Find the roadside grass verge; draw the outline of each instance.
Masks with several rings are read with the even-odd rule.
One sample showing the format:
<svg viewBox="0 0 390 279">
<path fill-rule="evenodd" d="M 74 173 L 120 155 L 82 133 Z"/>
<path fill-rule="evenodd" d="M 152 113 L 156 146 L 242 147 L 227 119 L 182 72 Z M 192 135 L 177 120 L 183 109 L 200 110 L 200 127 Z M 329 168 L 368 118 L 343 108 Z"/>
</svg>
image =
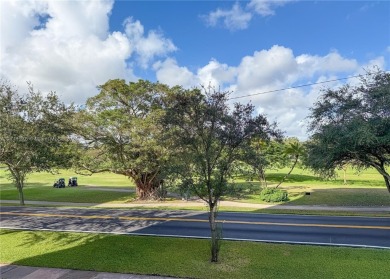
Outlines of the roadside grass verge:
<svg viewBox="0 0 390 279">
<path fill-rule="evenodd" d="M 209 263 L 209 240 L 133 236 L 54 232 L 24 231 L 0 230 L 0 262 L 4 263 L 34 266 L 64 268 L 105 272 L 112 272 L 174 276 L 188 278 L 296 278 L 370 278 L 383 279 L 388 278 L 390 271 L 388 260 L 390 256 L 390 250 L 335 247 L 326 247 L 243 242 L 223 241 L 220 254 L 220 263 L 216 264 Z"/>
</svg>

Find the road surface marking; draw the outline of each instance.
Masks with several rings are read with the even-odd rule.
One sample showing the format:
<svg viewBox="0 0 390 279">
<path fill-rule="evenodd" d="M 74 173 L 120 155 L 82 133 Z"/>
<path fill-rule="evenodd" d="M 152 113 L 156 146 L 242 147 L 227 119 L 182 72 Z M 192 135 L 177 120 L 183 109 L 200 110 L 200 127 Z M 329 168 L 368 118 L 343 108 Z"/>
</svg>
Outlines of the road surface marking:
<svg viewBox="0 0 390 279">
<path fill-rule="evenodd" d="M 169 221 L 192 222 L 197 222 L 208 223 L 208 220 L 200 219 L 178 218 L 154 217 L 134 217 L 118 216 L 96 215 L 81 215 L 59 214 L 35 213 L 4 212 L 0 212 L 0 215 L 28 216 L 39 217 L 50 217 L 71 218 L 94 219 L 116 219 L 130 221 Z M 341 228 L 364 229 L 377 229 L 390 230 L 390 226 L 376 226 L 354 225 L 323 224 L 294 223 L 267 222 L 258 222 L 231 220 L 217 220 L 218 223 L 229 224 L 261 225 L 291 226 L 304 227 L 318 227 Z"/>
</svg>

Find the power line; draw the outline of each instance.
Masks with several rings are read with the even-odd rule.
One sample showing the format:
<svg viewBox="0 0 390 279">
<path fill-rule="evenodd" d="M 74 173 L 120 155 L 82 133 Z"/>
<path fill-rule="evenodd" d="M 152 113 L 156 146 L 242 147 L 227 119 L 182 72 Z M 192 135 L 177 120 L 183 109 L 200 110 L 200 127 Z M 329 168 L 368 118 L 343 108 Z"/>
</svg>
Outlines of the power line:
<svg viewBox="0 0 390 279">
<path fill-rule="evenodd" d="M 354 76 L 353 76 L 341 78 L 330 80 L 320 82 L 312 83 L 301 85 L 278 89 L 267 91 L 251 94 L 246 95 L 242 96 L 233 97 L 229 98 L 229 100 L 243 98 L 259 95 L 277 92 L 286 90 L 290 89 L 294 89 L 304 87 L 321 84 L 337 81 L 344 80 L 351 78 L 357 78 L 362 76 L 360 75 L 356 75 Z"/>
</svg>

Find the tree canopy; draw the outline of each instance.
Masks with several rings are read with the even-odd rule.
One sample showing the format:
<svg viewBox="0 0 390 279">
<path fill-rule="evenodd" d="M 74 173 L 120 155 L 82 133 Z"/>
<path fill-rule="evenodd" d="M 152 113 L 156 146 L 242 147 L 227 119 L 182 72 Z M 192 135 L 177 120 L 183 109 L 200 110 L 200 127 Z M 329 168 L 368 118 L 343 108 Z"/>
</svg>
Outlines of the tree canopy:
<svg viewBox="0 0 390 279">
<path fill-rule="evenodd" d="M 13 86 L 4 81 L 0 86 L 0 163 L 6 165 L 11 178 L 14 182 L 19 192 L 20 203 L 24 205 L 23 187 L 27 175 L 32 172 L 41 171 L 50 171 L 58 167 L 69 167 L 75 154 L 72 142 L 71 143 L 72 127 L 69 125 L 74 109 L 73 105 L 67 106 L 59 100 L 58 96 L 54 92 L 50 92 L 45 96 L 39 91 L 34 90 L 33 86 L 29 84 L 27 94 L 20 95 Z"/>
<path fill-rule="evenodd" d="M 357 86 L 347 85 L 337 89 L 328 88 L 323 93 L 319 101 L 314 104 L 310 116 L 310 130 L 312 134 L 307 145 L 308 154 L 306 164 L 314 170 L 326 176 L 333 176 L 335 168 L 340 168 L 347 163 L 359 169 L 374 167 L 383 177 L 387 188 L 390 193 L 390 177 L 387 168 L 390 163 L 390 73 L 378 70 L 369 72 L 360 78 L 360 82 Z"/>
<path fill-rule="evenodd" d="M 162 129 L 160 125 L 160 119 L 164 114 L 164 97 L 171 88 L 165 85 L 141 80 L 137 82 L 127 83 L 123 80 L 111 80 L 100 86 L 100 93 L 94 97 L 88 99 L 86 109 L 78 114 L 77 121 L 80 135 L 85 147 L 83 159 L 79 163 L 77 167 L 81 171 L 92 173 L 107 171 L 124 175 L 134 180 L 137 188 L 137 195 L 139 199 L 146 199 L 156 197 L 158 190 L 164 179 L 164 166 L 168 159 L 169 151 L 165 146 Z"/>
<path fill-rule="evenodd" d="M 207 203 L 209 208 L 209 220 L 212 240 L 211 261 L 218 262 L 218 232 L 215 221 L 218 202 L 227 189 L 227 183 L 231 173 L 233 162 L 239 159 L 241 155 L 249 145 L 252 138 L 256 137 L 265 141 L 279 134 L 274 125 L 269 124 L 265 116 L 261 115 L 255 115 L 253 105 L 234 104 L 232 110 L 227 102 L 229 96 L 227 92 L 221 92 L 208 88 L 203 91 L 197 89 L 180 92 L 174 96 L 165 116 L 165 127 L 169 132 L 173 142 L 184 166 L 182 176 L 183 182 L 189 184 L 197 195 Z"/>
</svg>

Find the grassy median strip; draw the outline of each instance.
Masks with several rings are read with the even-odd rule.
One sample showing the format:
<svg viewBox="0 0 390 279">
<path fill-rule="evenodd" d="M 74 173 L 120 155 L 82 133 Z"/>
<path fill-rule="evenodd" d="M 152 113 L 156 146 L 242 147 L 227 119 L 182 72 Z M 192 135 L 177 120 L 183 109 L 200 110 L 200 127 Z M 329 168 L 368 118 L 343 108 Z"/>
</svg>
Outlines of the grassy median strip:
<svg viewBox="0 0 390 279">
<path fill-rule="evenodd" d="M 380 250 L 356 248 L 324 247 L 278 244 L 223 241 L 220 256 L 220 263 L 216 264 L 209 263 L 209 242 L 205 240 L 150 237 L 77 233 L 26 231 L 0 230 L 0 262 L 32 266 L 39 266 L 126 273 L 153 274 L 191 278 L 343 278 L 387 278 L 390 273 L 390 267 L 388 263 L 390 256 L 390 250 Z"/>
</svg>

